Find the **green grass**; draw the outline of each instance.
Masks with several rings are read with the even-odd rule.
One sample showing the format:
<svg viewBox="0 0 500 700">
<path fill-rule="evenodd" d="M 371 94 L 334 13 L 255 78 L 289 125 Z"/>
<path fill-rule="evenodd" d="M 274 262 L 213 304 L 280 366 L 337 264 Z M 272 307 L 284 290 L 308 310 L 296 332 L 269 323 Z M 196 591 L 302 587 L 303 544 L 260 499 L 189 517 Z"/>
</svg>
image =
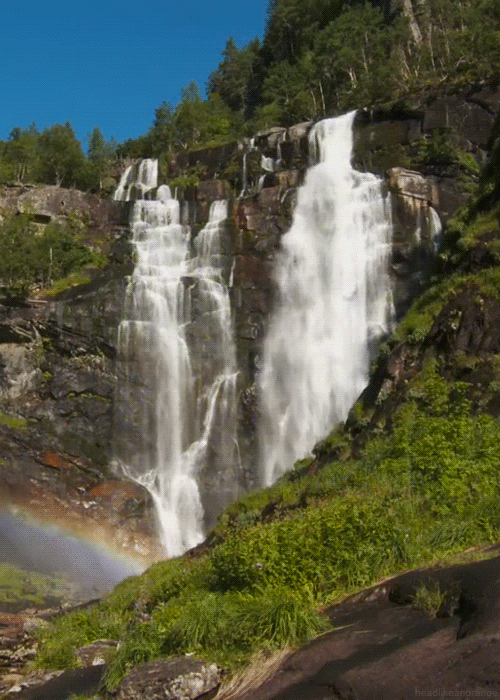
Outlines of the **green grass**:
<svg viewBox="0 0 500 700">
<path fill-rule="evenodd" d="M 52 296 L 56 295 L 70 288 L 81 285 L 89 284 L 91 281 L 91 276 L 86 272 L 79 272 L 81 271 L 72 273 L 66 277 L 57 280 L 48 288 L 43 291 L 45 295 Z"/>
<path fill-rule="evenodd" d="M 419 585 L 415 592 L 413 599 L 413 607 L 424 612 L 431 618 L 436 618 L 442 616 L 451 616 L 458 606 L 459 602 L 459 586 L 453 586 L 443 590 L 438 582 L 434 581 L 429 581 Z"/>
</svg>

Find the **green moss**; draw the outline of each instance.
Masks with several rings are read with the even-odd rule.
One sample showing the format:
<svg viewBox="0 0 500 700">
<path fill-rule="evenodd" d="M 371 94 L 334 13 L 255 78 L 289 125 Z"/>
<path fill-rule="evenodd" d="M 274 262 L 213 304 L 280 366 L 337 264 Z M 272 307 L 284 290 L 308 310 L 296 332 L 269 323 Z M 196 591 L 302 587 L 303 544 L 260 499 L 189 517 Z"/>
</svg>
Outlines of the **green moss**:
<svg viewBox="0 0 500 700">
<path fill-rule="evenodd" d="M 0 424 L 14 430 L 25 431 L 29 422 L 25 418 L 20 416 L 16 416 L 0 413 Z"/>
<path fill-rule="evenodd" d="M 397 328 L 390 340 L 390 346 L 403 341 L 413 344 L 418 344 L 425 338 L 438 314 L 448 300 L 459 292 L 468 279 L 466 275 L 457 274 L 444 280 L 438 284 L 434 285 L 424 292 L 414 303 Z"/>
<path fill-rule="evenodd" d="M 91 283 L 91 277 L 88 273 L 82 272 L 75 272 L 64 278 L 58 280 L 50 287 L 45 290 L 45 294 L 49 296 L 53 296 L 74 287 Z"/>
</svg>

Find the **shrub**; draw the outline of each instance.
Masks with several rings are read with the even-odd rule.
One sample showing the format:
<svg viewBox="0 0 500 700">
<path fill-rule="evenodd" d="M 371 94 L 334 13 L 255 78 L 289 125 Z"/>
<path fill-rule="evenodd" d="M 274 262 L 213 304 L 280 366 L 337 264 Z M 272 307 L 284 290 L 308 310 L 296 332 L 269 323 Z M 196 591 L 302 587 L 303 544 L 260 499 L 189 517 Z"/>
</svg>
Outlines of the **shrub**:
<svg viewBox="0 0 500 700">
<path fill-rule="evenodd" d="M 421 584 L 414 593 L 413 606 L 417 609 L 421 610 L 426 613 L 429 617 L 434 618 L 438 617 L 439 614 L 446 602 L 448 597 L 446 592 L 442 591 L 438 582 L 429 582 L 429 584 Z"/>
</svg>

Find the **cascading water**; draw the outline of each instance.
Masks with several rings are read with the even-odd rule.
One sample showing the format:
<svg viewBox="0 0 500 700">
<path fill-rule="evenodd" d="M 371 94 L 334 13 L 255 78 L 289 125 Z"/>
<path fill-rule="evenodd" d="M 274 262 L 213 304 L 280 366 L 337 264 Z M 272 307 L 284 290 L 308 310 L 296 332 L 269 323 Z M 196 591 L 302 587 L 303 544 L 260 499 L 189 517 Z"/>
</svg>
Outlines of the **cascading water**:
<svg viewBox="0 0 500 700">
<path fill-rule="evenodd" d="M 120 182 L 114 194 L 114 199 L 118 201 L 129 201 L 133 199 L 140 199 L 146 195 L 151 189 L 155 187 L 157 182 L 158 164 L 155 159 L 144 159 L 139 164 L 137 168 L 133 165 L 128 166 L 121 178 Z"/>
<path fill-rule="evenodd" d="M 127 290 L 125 318 L 120 324 L 118 341 L 120 373 L 115 413 L 115 450 L 117 461 L 125 474 L 148 489 L 156 506 L 163 544 L 169 557 L 179 554 L 203 540 L 204 509 L 216 511 L 236 494 L 234 471 L 236 447 L 236 365 L 228 293 L 223 280 L 223 259 L 220 240 L 222 226 L 227 214 L 227 202 L 216 202 L 212 205 L 209 222 L 194 240 L 195 256 L 191 255 L 190 229 L 180 224 L 179 202 L 171 198 L 167 185 L 156 189 L 157 161 L 145 160 L 135 169 L 136 177 L 126 171 L 114 198 L 125 199 L 137 192 L 141 198 L 133 204 L 131 227 L 137 262 Z M 212 504 L 210 500 L 214 482 L 222 481 L 217 498 L 225 502 Z"/>
<path fill-rule="evenodd" d="M 376 342 L 388 329 L 392 308 L 387 264 L 391 231 L 389 201 L 382 195 L 382 182 L 372 174 L 357 172 L 351 166 L 353 112 L 338 118 L 321 121 L 309 133 L 310 148 L 319 162 L 308 170 L 304 185 L 300 188 L 291 228 L 282 238 L 282 249 L 277 260 L 276 275 L 279 298 L 264 344 L 259 386 L 261 413 L 260 435 L 262 482 L 267 485 L 272 483 L 298 459 L 307 455 L 318 440 L 326 435 L 335 424 L 345 420 L 349 410 L 367 383 L 370 352 Z"/>
</svg>

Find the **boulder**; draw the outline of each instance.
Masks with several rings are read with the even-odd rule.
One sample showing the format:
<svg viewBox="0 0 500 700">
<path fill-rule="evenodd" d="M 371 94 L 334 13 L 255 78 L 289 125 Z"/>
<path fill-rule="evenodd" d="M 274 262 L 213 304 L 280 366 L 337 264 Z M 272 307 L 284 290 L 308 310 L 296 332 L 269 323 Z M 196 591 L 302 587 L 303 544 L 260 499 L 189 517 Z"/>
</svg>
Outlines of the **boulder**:
<svg viewBox="0 0 500 700">
<path fill-rule="evenodd" d="M 117 700 L 193 700 L 217 688 L 220 682 L 221 673 L 217 666 L 191 657 L 180 657 L 151 662 L 136 667 L 122 681 L 117 690 Z"/>
</svg>

